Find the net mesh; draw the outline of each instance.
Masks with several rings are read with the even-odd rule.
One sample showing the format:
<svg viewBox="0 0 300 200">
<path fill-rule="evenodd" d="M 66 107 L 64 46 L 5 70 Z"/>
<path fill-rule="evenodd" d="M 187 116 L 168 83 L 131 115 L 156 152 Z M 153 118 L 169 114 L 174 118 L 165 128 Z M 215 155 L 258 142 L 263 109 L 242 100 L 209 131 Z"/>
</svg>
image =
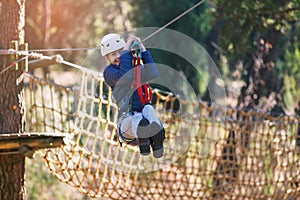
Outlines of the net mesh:
<svg viewBox="0 0 300 200">
<path fill-rule="evenodd" d="M 300 194 L 300 153 L 299 118 L 284 115 L 276 117 L 260 112 L 240 110 L 201 102 L 189 102 L 169 92 L 165 92 L 155 89 L 153 104 L 166 129 L 165 154 L 163 160 L 155 159 L 151 156 L 141 156 L 137 146 L 126 145 L 120 146 L 116 137 L 117 131 L 117 116 L 118 108 L 112 100 L 112 92 L 105 83 L 101 75 L 82 70 L 80 88 L 62 86 L 46 79 L 40 79 L 31 75 L 26 74 L 26 100 L 28 113 L 27 118 L 27 132 L 46 132 L 69 133 L 65 141 L 66 145 L 60 148 L 39 150 L 38 154 L 45 162 L 47 166 L 56 177 L 63 182 L 69 184 L 91 197 L 107 197 L 113 199 L 213 199 L 297 199 Z"/>
</svg>

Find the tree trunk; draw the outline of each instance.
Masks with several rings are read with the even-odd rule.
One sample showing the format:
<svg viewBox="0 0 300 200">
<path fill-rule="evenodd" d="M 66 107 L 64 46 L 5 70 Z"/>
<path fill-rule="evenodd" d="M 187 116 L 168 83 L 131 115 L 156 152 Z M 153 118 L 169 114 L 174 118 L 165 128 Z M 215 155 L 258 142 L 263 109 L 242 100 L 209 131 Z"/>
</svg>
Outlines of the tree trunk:
<svg viewBox="0 0 300 200">
<path fill-rule="evenodd" d="M 0 75 L 0 134 L 6 133 L 23 133 L 25 124 L 25 109 L 23 85 L 23 80 L 22 71 L 10 69 Z M 15 200 L 24 199 L 24 173 L 25 169 L 24 165 L 25 161 L 25 157 L 20 154 L 9 154 L 9 152 L 0 152 L 0 199 L 7 200 Z M 0 49 L 8 49 L 9 47 L 10 41 L 15 40 L 20 44 L 24 43 L 25 8 L 25 0 L 2 0 L 0 4 Z M 9 56 L 0 56 L 0 72 L 11 64 Z"/>
</svg>

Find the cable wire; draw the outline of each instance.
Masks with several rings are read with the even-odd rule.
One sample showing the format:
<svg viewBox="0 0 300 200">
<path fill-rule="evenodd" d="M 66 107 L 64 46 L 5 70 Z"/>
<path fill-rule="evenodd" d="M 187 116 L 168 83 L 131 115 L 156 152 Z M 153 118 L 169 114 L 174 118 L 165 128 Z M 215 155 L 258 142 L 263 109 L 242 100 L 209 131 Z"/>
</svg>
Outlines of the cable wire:
<svg viewBox="0 0 300 200">
<path fill-rule="evenodd" d="M 199 2 L 187 10 L 183 12 L 183 13 L 179 15 L 175 18 L 171 20 L 171 21 L 167 23 L 163 26 L 157 30 L 146 37 L 147 38 L 142 39 L 142 43 L 143 42 L 147 40 L 152 37 L 158 33 L 162 30 L 164 29 L 178 20 L 193 10 L 197 7 L 201 5 L 201 4 L 205 2 L 205 0 L 203 0 Z"/>
<path fill-rule="evenodd" d="M 174 18 L 163 26 L 146 37 L 147 38 L 142 39 L 142 43 L 143 42 L 149 39 L 160 32 L 161 31 L 172 24 L 177 21 L 184 16 L 199 6 L 205 2 L 205 0 L 201 0 L 193 6 L 176 17 Z M 60 51 L 80 51 L 93 50 L 100 49 L 100 47 L 88 47 L 84 48 L 57 48 L 47 49 L 43 49 L 27 50 L 30 52 L 48 52 L 53 51 L 51 52 Z"/>
<path fill-rule="evenodd" d="M 51 58 L 48 56 L 44 56 L 43 54 L 37 52 L 48 52 L 53 51 L 51 52 L 58 51 L 80 51 L 91 50 L 100 49 L 100 47 L 88 47 L 86 48 L 61 48 L 43 49 L 39 49 L 24 51 L 18 51 L 11 49 L 5 50 L 7 49 L 0 49 L 0 55 L 12 55 L 14 54 L 24 56 L 26 56 L 12 63 L 7 67 L 3 69 L 0 73 L 0 75 L 2 74 L 17 63 L 27 58 L 28 57 L 36 59 L 47 59 Z M 161 31 L 175 22 L 205 2 L 205 0 L 201 0 L 193 6 L 176 17 L 157 30 L 152 33 L 142 40 L 143 43 L 145 41 L 157 34 Z M 82 69 L 82 67 L 81 66 L 65 61 L 61 62 L 65 64 L 78 69 Z"/>
</svg>

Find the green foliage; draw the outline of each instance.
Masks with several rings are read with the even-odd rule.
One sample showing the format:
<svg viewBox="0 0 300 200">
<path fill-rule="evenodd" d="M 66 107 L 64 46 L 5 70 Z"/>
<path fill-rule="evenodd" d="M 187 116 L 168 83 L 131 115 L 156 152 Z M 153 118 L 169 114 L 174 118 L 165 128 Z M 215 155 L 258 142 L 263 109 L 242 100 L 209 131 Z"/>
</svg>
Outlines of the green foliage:
<svg viewBox="0 0 300 200">
<path fill-rule="evenodd" d="M 276 108 L 286 109 L 290 112 L 296 108 L 299 101 L 298 94 L 299 81 L 297 77 L 294 73 L 299 69 L 296 63 L 299 63 L 298 57 L 294 47 L 299 48 L 299 28 L 296 22 L 299 18 L 300 3 L 299 0 L 283 1 L 278 1 L 268 0 L 264 1 L 254 0 L 247 0 L 243 1 L 233 0 L 228 1 L 212 0 L 211 2 L 215 8 L 211 10 L 215 17 L 214 21 L 218 36 L 217 46 L 221 55 L 226 57 L 228 61 L 230 70 L 229 77 L 233 72 L 237 72 L 237 62 L 241 63 L 243 67 L 240 71 L 240 77 L 246 84 L 241 94 L 241 99 L 251 98 L 250 102 L 257 104 L 260 102 L 259 98 L 264 98 L 268 99 L 271 93 L 276 93 Z M 262 45 L 256 45 L 263 41 Z M 266 47 L 270 44 L 271 48 Z"/>
<path fill-rule="evenodd" d="M 256 49 L 252 42 L 259 38 L 263 38 L 267 41 L 272 41 L 274 56 L 271 60 L 275 63 L 272 69 L 266 76 L 275 76 L 283 83 L 284 87 L 276 89 L 283 92 L 283 99 L 276 104 L 282 103 L 287 110 L 293 112 L 300 101 L 300 47 L 299 43 L 300 37 L 300 22 L 296 23 L 300 16 L 299 14 L 300 4 L 299 0 L 280 1 L 268 0 L 232 0 L 228 1 L 218 0 L 210 0 L 168 27 L 186 34 L 205 46 L 215 60 L 221 59 L 221 71 L 225 77 L 229 77 L 235 70 L 237 60 L 241 63 L 243 74 L 249 74 L 252 69 L 251 61 Z M 68 0 L 46 0 L 40 1 L 26 0 L 26 40 L 29 44 L 29 49 L 46 48 L 55 48 L 78 47 L 97 46 L 101 35 L 113 31 L 123 31 L 120 15 L 120 1 L 104 1 L 82 0 L 78 1 Z M 39 159 L 26 161 L 26 187 L 28 199 L 75 199 L 86 198 L 67 185 L 60 182 L 54 177 Z M 167 23 L 200 0 L 188 0 L 179 2 L 164 0 L 155 0 L 151 1 L 141 0 L 126 0 L 132 5 L 132 12 L 128 13 L 133 27 L 160 27 Z M 183 72 L 193 86 L 200 94 L 204 93 L 206 88 L 200 77 L 184 59 L 170 53 L 157 50 L 152 50 L 155 60 L 159 63 L 165 64 Z M 84 52 L 62 52 L 65 59 L 79 64 L 84 56 Z M 219 46 L 217 55 L 209 48 L 213 41 Z M 272 30 L 281 33 L 279 38 L 273 39 Z M 266 94 L 270 93 L 271 88 L 265 86 L 262 91 Z M 262 60 L 267 62 L 267 56 L 263 55 Z M 244 82 L 248 81 L 243 76 Z M 271 192 L 271 188 L 267 191 Z"/>
<path fill-rule="evenodd" d="M 173 1 L 163 0 L 155 0 L 151 1 L 143 0 L 136 1 L 132 0 L 129 0 L 132 6 L 132 12 L 129 13 L 129 16 L 134 27 L 160 27 L 164 25 L 191 7 L 200 1 L 194 0 L 183 1 L 180 3 L 174 3 Z M 210 24 L 212 20 L 209 14 L 208 5 L 204 3 L 199 7 L 194 10 L 168 27 L 168 28 L 173 29 L 188 35 L 198 41 L 205 38 L 211 28 Z"/>
<path fill-rule="evenodd" d="M 273 92 L 277 93 L 285 88 L 284 103 L 276 96 L 277 106 L 289 105 L 290 110 L 299 99 L 295 98 L 298 93 L 296 77 L 286 76 L 286 72 L 280 70 L 280 63 L 285 63 L 287 59 L 283 52 L 284 47 L 290 46 L 290 41 L 296 34 L 294 22 L 299 19 L 300 2 L 298 0 L 284 1 L 277 1 L 269 0 L 265 1 L 255 0 L 247 0 L 243 1 L 235 0 L 226 1 L 216 0 L 212 0 L 202 5 L 198 8 L 170 26 L 169 28 L 182 32 L 190 36 L 200 43 L 204 45 L 206 49 L 213 58 L 215 62 L 219 63 L 221 74 L 226 81 L 230 81 L 234 72 L 238 74 L 239 79 L 246 83 L 246 87 L 250 86 L 250 79 L 257 81 L 253 83 L 258 84 L 253 87 L 258 89 L 251 94 L 257 97 L 267 98 Z M 132 24 L 137 27 L 150 26 L 160 27 L 168 22 L 196 3 L 196 1 L 185 1 L 180 3 L 176 3 L 169 1 L 160 1 L 156 0 L 152 1 L 139 0 L 139 1 L 128 0 L 131 4 L 133 8 L 130 17 Z M 157 52 L 153 51 L 156 61 L 170 66 L 179 71 L 183 71 L 189 81 L 199 94 L 203 94 L 206 88 L 200 77 L 192 69 L 188 64 L 172 55 L 168 55 L 164 52 Z M 261 51 L 254 43 L 261 39 L 266 43 L 270 43 L 272 47 L 270 51 Z M 257 77 L 252 77 L 255 70 L 258 70 Z M 260 58 L 262 62 L 261 66 L 256 66 L 255 63 L 260 62 Z M 211 47 L 211 43 L 215 43 L 217 49 Z M 299 43 L 298 38 L 292 41 Z M 263 88 L 260 84 L 262 83 L 266 84 Z M 292 58 L 297 64 L 296 58 Z M 260 102 L 258 99 L 252 102 Z M 242 92 L 241 96 L 247 95 Z M 258 78 L 262 80 L 256 80 Z"/>
<path fill-rule="evenodd" d="M 285 88 L 284 89 L 283 96 L 284 104 L 288 111 L 293 113 L 297 109 L 297 102 L 300 102 L 300 50 L 299 48 L 295 48 L 294 50 L 285 52 L 284 63 L 278 63 L 281 67 L 283 78 Z"/>
<path fill-rule="evenodd" d="M 26 199 L 31 200 L 46 200 L 50 199 L 55 200 L 78 200 L 82 199 L 88 200 L 89 198 L 72 187 L 66 184 L 59 181 L 49 170 L 41 159 L 35 158 L 33 159 L 26 159 L 25 169 L 26 169 L 25 175 Z"/>
<path fill-rule="evenodd" d="M 219 33 L 220 38 L 219 43 L 225 53 L 231 56 L 238 55 L 242 55 L 249 51 L 253 50 L 253 46 L 252 44 L 253 38 L 259 35 L 264 35 L 269 29 L 274 29 L 283 33 L 287 32 L 291 27 L 290 22 L 298 19 L 297 11 L 300 9 L 299 7 L 300 3 L 298 0 L 286 1 L 277 1 L 269 0 L 265 1 L 255 0 L 247 0 L 243 1 L 235 0 L 227 1 L 217 0 L 213 0 L 217 9 L 215 13 L 216 19 L 221 21 L 221 25 Z"/>
<path fill-rule="evenodd" d="M 285 109 L 291 114 L 300 114 L 299 101 L 300 103 L 300 46 L 299 42 L 300 36 L 300 22 L 291 23 L 291 30 L 284 39 L 285 43 L 284 47 L 281 52 L 280 57 L 276 64 L 276 74 L 283 82 L 284 87 L 281 89 L 282 93 L 283 102 L 282 103 Z M 299 13 L 298 14 L 300 17 Z"/>
<path fill-rule="evenodd" d="M 152 1 L 142 0 L 137 1 L 129 0 L 132 6 L 132 12 L 130 12 L 129 17 L 134 27 L 138 28 L 145 27 L 161 27 L 191 7 L 199 1 L 194 0 L 184 1 L 180 3 L 175 3 L 172 1 L 162 0 L 156 0 Z M 209 12 L 209 5 L 205 3 L 166 28 L 176 30 L 189 36 L 204 46 L 204 41 L 209 34 L 212 18 Z M 203 94 L 207 88 L 206 82 L 205 84 L 203 77 L 197 73 L 193 66 L 186 61 L 185 58 L 181 58 L 177 55 L 168 52 L 157 50 L 150 50 L 156 62 L 169 66 L 175 69 L 175 70 L 183 72 L 196 92 Z M 176 45 L 180 48 L 185 45 L 178 41 Z M 185 47 L 189 49 L 193 47 Z M 202 75 L 206 77 L 206 74 Z"/>
<path fill-rule="evenodd" d="M 294 97 L 298 94 L 297 83 L 297 79 L 293 78 L 280 69 L 280 65 L 285 65 L 288 55 L 283 51 L 286 46 L 289 50 L 292 42 L 299 46 L 298 26 L 296 22 L 299 18 L 300 0 L 280 1 L 268 0 L 264 1 L 256 0 L 246 0 L 242 1 L 236 0 L 225 1 L 219 0 L 209 0 L 168 27 L 185 34 L 193 38 L 206 49 L 215 62 L 219 64 L 223 78 L 227 81 L 237 69 L 237 61 L 243 68 L 238 72 L 246 76 L 239 76 L 246 84 L 253 69 L 254 57 L 257 49 L 253 43 L 261 38 L 266 42 L 270 42 L 273 47 L 269 54 L 262 57 L 264 64 L 269 62 L 275 66 L 267 76 L 276 76 L 273 80 L 282 82 L 285 86 L 285 104 L 293 105 L 298 100 Z M 101 36 L 109 32 L 122 32 L 131 26 L 136 28 L 145 27 L 161 27 L 200 1 L 198 0 L 190 0 L 179 2 L 164 0 L 145 1 L 147 0 L 105 1 L 82 0 L 78 1 L 66 0 L 46 0 L 40 1 L 26 0 L 26 18 L 25 35 L 30 49 L 78 47 L 98 46 Z M 206 74 L 199 75 L 185 59 L 171 53 L 157 50 L 152 50 L 156 62 L 171 66 L 176 70 L 183 72 L 192 86 L 199 95 L 203 95 L 207 88 L 204 78 L 210 75 Z M 66 60 L 77 63 L 81 63 L 83 58 L 87 56 L 85 51 L 74 51 L 70 52 L 50 52 L 50 54 L 61 53 Z M 270 94 L 274 89 L 270 87 L 276 83 L 271 83 L 263 89 L 264 94 Z M 130 20 L 130 25 L 126 27 L 127 21 L 127 16 Z M 284 88 L 277 88 L 275 92 L 282 91 Z M 260 97 L 264 95 L 256 94 Z"/>
</svg>

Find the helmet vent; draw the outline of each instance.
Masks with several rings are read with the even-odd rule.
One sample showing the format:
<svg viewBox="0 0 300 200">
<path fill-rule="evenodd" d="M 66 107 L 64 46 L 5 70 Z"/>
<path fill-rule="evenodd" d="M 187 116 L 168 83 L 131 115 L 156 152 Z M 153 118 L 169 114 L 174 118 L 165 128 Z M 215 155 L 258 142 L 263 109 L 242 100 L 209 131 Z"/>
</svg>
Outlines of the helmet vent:
<svg viewBox="0 0 300 200">
<path fill-rule="evenodd" d="M 113 33 L 111 33 L 104 36 L 101 41 L 101 55 L 104 56 L 108 54 L 117 50 L 119 50 L 124 48 L 126 43 L 125 42 L 120 35 Z"/>
</svg>

